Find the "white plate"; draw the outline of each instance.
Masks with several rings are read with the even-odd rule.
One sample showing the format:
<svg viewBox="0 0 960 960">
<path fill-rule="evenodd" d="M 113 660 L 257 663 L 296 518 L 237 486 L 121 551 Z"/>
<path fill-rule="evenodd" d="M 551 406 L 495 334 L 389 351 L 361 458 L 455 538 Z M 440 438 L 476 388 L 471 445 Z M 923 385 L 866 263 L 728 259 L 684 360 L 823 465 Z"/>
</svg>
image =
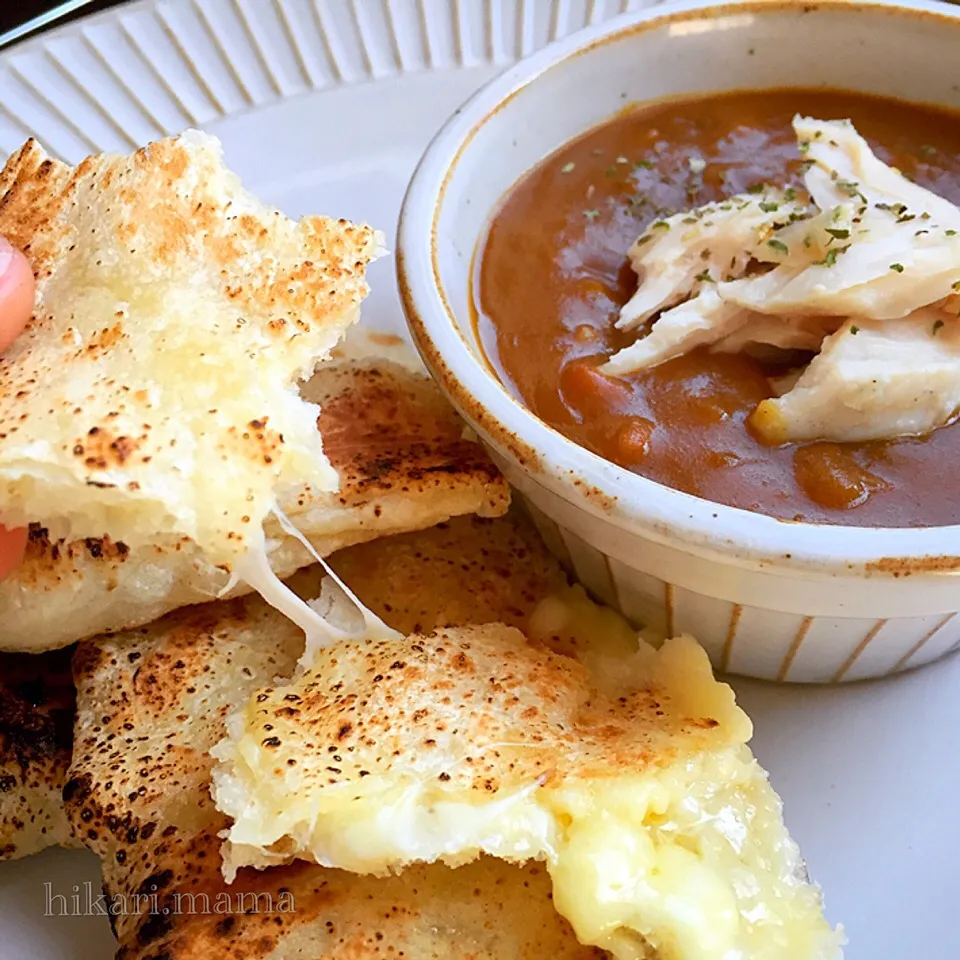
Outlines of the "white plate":
<svg viewBox="0 0 960 960">
<path fill-rule="evenodd" d="M 404 187 L 422 150 L 443 119 L 482 82 L 523 54 L 584 25 L 644 4 L 581 0 L 144 0 L 53 32 L 0 56 L 0 154 L 12 151 L 31 133 L 71 162 L 94 150 L 124 149 L 192 124 L 222 137 L 229 162 L 254 192 L 293 215 L 321 212 L 369 221 L 392 234 Z M 785 801 L 786 818 L 826 896 L 828 917 L 848 928 L 850 960 L 952 960 L 960 956 L 960 926 L 953 915 L 960 900 L 960 822 L 954 812 L 960 789 L 960 657 L 884 682 L 832 688 L 777 687 L 741 680 L 733 683 L 756 724 L 755 750 Z M 79 895 L 79 911 L 86 910 L 86 884 L 99 893 L 99 871 L 92 855 L 53 850 L 25 861 L 0 864 L 0 955 L 6 960 L 105 960 L 114 946 L 106 918 L 44 916 L 47 894 Z M 368 321 L 379 328 L 403 329 L 390 263 L 374 267 Z"/>
</svg>

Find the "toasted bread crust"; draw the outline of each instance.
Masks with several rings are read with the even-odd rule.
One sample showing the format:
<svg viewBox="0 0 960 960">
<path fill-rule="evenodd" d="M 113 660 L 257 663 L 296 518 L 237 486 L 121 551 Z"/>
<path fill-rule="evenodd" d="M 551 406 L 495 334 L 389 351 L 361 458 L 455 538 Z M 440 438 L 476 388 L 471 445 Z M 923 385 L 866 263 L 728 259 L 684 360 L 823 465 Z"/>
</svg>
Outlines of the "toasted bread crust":
<svg viewBox="0 0 960 960">
<path fill-rule="evenodd" d="M 319 426 L 325 438 L 326 451 L 340 478 L 340 491 L 332 494 L 303 486 L 290 492 L 280 503 L 322 555 L 381 536 L 429 527 L 456 515 L 473 511 L 490 517 L 504 512 L 509 501 L 509 488 L 480 445 L 463 438 L 463 425 L 431 381 L 393 362 L 371 359 L 336 361 L 323 365 L 304 390 L 322 409 Z M 210 600 L 226 584 L 226 574 L 204 559 L 190 539 L 134 548 L 105 536 L 70 541 L 52 536 L 41 524 L 32 526 L 25 560 L 10 578 L 0 582 L 0 649 L 37 651 L 62 646 L 101 632 L 112 632 L 139 626 L 182 605 Z M 282 578 L 313 560 L 300 544 L 271 525 L 269 533 L 277 541 L 270 562 Z"/>
<path fill-rule="evenodd" d="M 71 822 L 82 826 L 82 842 L 101 858 L 108 896 L 156 895 L 158 909 L 115 918 L 121 960 L 199 960 L 216 954 L 251 960 L 301 960 L 305 956 L 339 960 L 391 960 L 403 956 L 425 960 L 588 960 L 605 954 L 581 945 L 553 908 L 546 876 L 538 865 L 519 867 L 485 859 L 455 872 L 441 865 L 414 868 L 390 880 L 366 878 L 302 863 L 261 872 L 244 869 L 231 887 L 221 877 L 220 833 L 228 824 L 210 799 L 210 749 L 225 733 L 225 717 L 259 686 L 292 672 L 302 649 L 302 633 L 258 598 L 250 597 L 179 611 L 148 627 L 81 645 L 74 664 L 79 697 L 75 755 L 64 797 Z M 552 562 L 528 521 L 513 515 L 492 522 L 469 516 L 452 521 L 436 536 L 430 531 L 377 541 L 384 566 L 367 566 L 363 546 L 340 552 L 331 562 L 370 598 L 381 588 L 380 602 L 369 601 L 377 613 L 391 621 L 396 597 L 406 596 L 407 605 L 397 617 L 434 617 L 427 629 L 460 617 L 475 618 L 493 598 L 512 595 L 509 581 L 516 571 L 501 562 L 507 545 L 517 545 L 545 571 Z M 211 914 L 177 909 L 187 896 L 225 897 L 235 906 L 241 894 L 269 895 L 276 905 L 285 890 L 297 905 L 293 912 Z M 530 579 L 516 595 L 513 616 L 528 617 L 540 599 Z M 315 594 L 318 576 L 315 569 L 301 572 L 291 582 L 300 592 Z M 417 592 L 405 572 L 423 536 Z M 461 594 L 447 610 L 427 593 Z M 467 599 L 480 593 L 486 598 L 471 612 Z"/>
<path fill-rule="evenodd" d="M 339 322 L 345 310 L 357 305 L 367 294 L 366 267 L 380 242 L 370 226 L 324 217 L 307 217 L 300 221 L 302 256 L 278 263 L 268 245 L 279 238 L 269 220 L 287 221 L 278 211 L 230 212 L 230 204 L 204 187 L 204 178 L 222 175 L 216 164 L 194 148 L 210 138 L 189 134 L 148 144 L 129 157 L 105 154 L 88 157 L 75 167 L 49 157 L 37 141 L 31 138 L 9 159 L 0 174 L 0 233 L 28 255 L 39 283 L 53 276 L 72 243 L 99 244 L 104 240 L 80 235 L 70 217 L 72 208 L 108 191 L 115 191 L 119 203 L 106 212 L 117 215 L 106 225 L 119 245 L 137 238 L 139 255 L 148 254 L 156 266 L 174 268 L 180 255 L 202 256 L 220 271 L 226 292 L 237 305 L 258 313 L 266 309 L 272 314 L 265 327 L 275 336 L 289 335 L 288 324 L 303 330 Z M 28 336 L 51 324 L 41 309 L 27 328 Z M 122 325 L 108 328 L 104 339 L 93 349 L 109 348 L 111 339 L 122 335 Z M 251 264 L 249 254 L 258 247 L 262 254 Z"/>
<path fill-rule="evenodd" d="M 72 649 L 36 656 L 0 654 L 0 859 L 15 859 L 35 853 L 49 846 L 72 844 L 72 833 L 64 813 L 61 795 L 71 757 L 75 700 L 71 669 Z"/>
<path fill-rule="evenodd" d="M 190 131 L 146 146 L 131 156 L 98 155 L 73 168 L 50 158 L 30 140 L 0 172 L 0 232 L 27 254 L 37 278 L 35 312 L 24 332 L 0 359 L 0 516 L 9 525 L 37 521 L 75 539 L 106 534 L 131 546 L 165 545 L 189 537 L 211 563 L 229 565 L 262 544 L 262 525 L 277 491 L 301 481 L 332 491 L 337 484 L 315 427 L 316 409 L 296 396 L 296 380 L 310 374 L 356 320 L 367 290 L 366 265 L 382 252 L 380 235 L 370 228 L 320 216 L 293 221 L 256 201 L 224 166 L 218 141 Z"/>
</svg>

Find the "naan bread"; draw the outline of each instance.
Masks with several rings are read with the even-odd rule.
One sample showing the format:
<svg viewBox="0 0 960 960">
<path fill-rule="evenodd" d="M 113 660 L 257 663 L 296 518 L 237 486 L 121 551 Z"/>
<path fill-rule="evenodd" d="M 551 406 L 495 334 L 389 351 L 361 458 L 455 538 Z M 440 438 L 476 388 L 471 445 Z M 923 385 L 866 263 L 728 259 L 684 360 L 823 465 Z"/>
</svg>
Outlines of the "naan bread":
<svg viewBox="0 0 960 960">
<path fill-rule="evenodd" d="M 71 830 L 64 813 L 61 794 L 71 757 L 75 698 L 71 669 L 72 650 L 62 650 L 42 655 L 0 654 L 0 859 L 17 859 L 56 845 L 73 845 Z"/>
<path fill-rule="evenodd" d="M 210 800 L 210 749 L 225 733 L 225 716 L 240 707 L 255 689 L 293 671 L 304 644 L 301 631 L 257 597 L 245 598 L 178 611 L 149 627 L 82 645 L 75 662 L 78 696 L 75 757 L 65 795 L 69 818 L 82 830 L 82 841 L 102 859 L 106 894 L 123 908 L 114 920 L 121 960 L 200 960 L 219 955 L 255 960 L 466 960 L 587 960 L 604 954 L 578 944 L 569 927 L 553 909 L 545 873 L 538 865 L 519 867 L 485 859 L 457 871 L 441 865 L 415 867 L 392 879 L 373 879 L 305 864 L 262 871 L 242 870 L 234 886 L 222 881 L 219 832 L 228 824 Z M 334 569 L 351 580 L 374 611 L 397 627 L 405 615 L 429 629 L 468 611 L 468 597 L 478 597 L 477 616 L 498 597 L 511 597 L 516 619 L 529 618 L 548 586 L 563 578 L 528 521 L 513 513 L 497 521 L 457 518 L 440 530 L 394 537 L 344 551 L 331 558 Z M 299 573 L 290 583 L 305 596 L 316 596 L 320 574 L 314 569 Z M 212 912 L 204 914 L 189 897 L 205 894 Z M 259 895 L 259 913 L 243 914 L 252 894 Z M 505 563 L 514 545 L 522 551 L 522 563 Z M 285 892 L 295 902 L 295 912 L 279 910 Z M 407 563 L 417 555 L 420 576 L 409 577 Z M 156 900 L 131 908 L 136 893 Z M 449 611 L 435 598 L 438 592 L 452 597 Z M 218 901 L 232 908 L 230 913 L 214 913 Z M 275 912 L 264 912 L 269 894 Z M 365 564 L 375 553 L 381 563 Z"/>
<path fill-rule="evenodd" d="M 304 388 L 304 395 L 321 406 L 320 426 L 327 454 L 339 477 L 340 490 L 333 495 L 304 485 L 281 496 L 280 506 L 323 556 L 356 542 L 431 526 L 456 515 L 475 512 L 489 517 L 504 512 L 509 500 L 509 488 L 479 444 L 464 438 L 462 424 L 433 382 L 398 363 L 369 357 L 361 358 L 326 362 Z M 10 578 L 0 582 L 0 649 L 41 650 L 61 646 L 99 633 L 131 628 L 151 621 L 180 606 L 210 600 L 227 582 L 226 574 L 204 557 L 195 544 L 186 539 L 168 546 L 132 547 L 103 536 L 67 542 L 34 525 L 25 560 Z M 269 555 L 273 569 L 283 578 L 313 561 L 303 546 L 272 523 L 267 525 Z M 240 583 L 235 594 L 249 589 Z"/>
<path fill-rule="evenodd" d="M 527 515 L 517 507 L 493 521 L 473 516 L 456 519 L 421 531 L 363 544 L 341 551 L 331 560 L 335 570 L 364 604 L 372 609 L 404 636 L 443 626 L 500 621 L 525 630 L 545 597 L 567 591 L 568 578 L 553 555 L 549 552 Z"/>
<path fill-rule="evenodd" d="M 486 853 L 513 862 L 544 861 L 554 885 L 554 901 L 582 942 L 606 949 L 618 960 L 657 955 L 666 959 L 835 960 L 842 940 L 823 919 L 822 903 L 782 822 L 780 801 L 746 746 L 753 729 L 726 685 L 714 680 L 706 653 L 689 637 L 668 639 L 657 651 L 645 643 L 618 657 L 585 646 L 581 661 L 531 644 L 518 630 L 499 624 L 445 629 L 379 643 L 342 642 L 317 652 L 307 673 L 254 692 L 243 711 L 228 720 L 229 739 L 215 748 L 214 795 L 218 808 L 233 820 L 223 852 L 226 879 L 240 866 L 266 867 L 305 859 L 362 874 L 386 876 L 419 862 L 460 866 Z M 599 624 L 584 622 L 583 638 L 603 640 Z"/>
<path fill-rule="evenodd" d="M 233 569 L 263 546 L 262 525 L 280 492 L 305 484 L 325 493 L 336 490 L 338 476 L 325 455 L 316 425 L 317 408 L 299 397 L 296 381 L 309 376 L 356 319 L 367 290 L 365 267 L 382 252 L 382 237 L 368 227 L 316 216 L 294 222 L 253 198 L 224 166 L 218 140 L 191 130 L 143 148 L 131 156 L 95 155 L 73 168 L 52 159 L 32 140 L 10 159 L 0 175 L 0 232 L 28 255 L 37 277 L 36 310 L 25 332 L 0 360 L 0 518 L 7 526 L 39 520 L 55 538 L 109 537 L 132 548 L 173 548 L 189 539 L 207 563 Z"/>
</svg>

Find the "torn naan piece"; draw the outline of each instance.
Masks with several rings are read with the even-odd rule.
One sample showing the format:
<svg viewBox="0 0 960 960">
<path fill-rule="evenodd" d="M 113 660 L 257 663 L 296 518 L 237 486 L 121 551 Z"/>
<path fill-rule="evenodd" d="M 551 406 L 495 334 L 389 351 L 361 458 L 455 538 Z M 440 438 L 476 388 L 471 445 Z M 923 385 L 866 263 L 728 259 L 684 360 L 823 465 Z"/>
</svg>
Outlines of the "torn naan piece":
<svg viewBox="0 0 960 960">
<path fill-rule="evenodd" d="M 102 859 L 105 895 L 121 907 L 113 921 L 121 960 L 203 960 L 212 955 L 242 956 L 246 960 L 391 960 L 403 956 L 425 960 L 542 960 L 595 960 L 605 954 L 578 943 L 570 927 L 553 909 L 549 881 L 541 865 L 517 866 L 486 858 L 456 871 L 440 864 L 415 866 L 393 879 L 370 878 L 305 863 L 262 871 L 241 870 L 235 883 L 227 887 L 221 874 L 219 833 L 229 825 L 210 799 L 210 748 L 225 735 L 225 716 L 240 708 L 256 689 L 293 672 L 303 646 L 302 632 L 258 597 L 249 597 L 181 610 L 148 627 L 81 645 L 75 663 L 79 706 L 74 761 L 64 794 L 70 819 L 80 830 L 81 841 Z M 463 615 L 471 620 L 505 597 L 518 623 L 529 617 L 552 585 L 566 582 L 528 519 L 515 513 L 493 521 L 464 516 L 439 530 L 390 538 L 341 551 L 330 561 L 372 608 L 397 628 L 415 617 L 427 630 Z M 315 568 L 300 572 L 290 583 L 304 595 L 316 596 L 320 574 Z"/>
<path fill-rule="evenodd" d="M 464 438 L 464 426 L 431 380 L 395 362 L 352 354 L 353 358 L 326 362 L 303 388 L 304 396 L 321 406 L 319 425 L 328 457 L 339 477 L 340 491 L 330 494 L 305 485 L 280 496 L 280 507 L 323 557 L 351 544 L 409 530 L 425 528 L 456 515 L 475 512 L 488 517 L 504 512 L 509 501 L 509 488 L 479 444 Z M 131 628 L 154 620 L 179 606 L 211 600 L 227 582 L 226 574 L 207 560 L 188 539 L 168 546 L 135 547 L 103 537 L 67 542 L 34 525 L 25 560 L 10 578 L 0 582 L 0 649 L 45 650 L 97 634 Z M 306 549 L 272 522 L 267 525 L 267 548 L 271 566 L 281 578 L 314 561 Z M 239 583 L 235 595 L 250 589 Z"/>
<path fill-rule="evenodd" d="M 228 724 L 230 738 L 215 749 L 214 798 L 232 822 L 222 854 L 228 880 L 238 867 L 283 864 L 299 858 L 363 874 L 390 875 L 418 862 L 460 865 L 484 854 L 518 862 L 543 860 L 553 882 L 554 902 L 582 941 L 608 950 L 619 960 L 653 956 L 668 960 L 833 960 L 843 939 L 824 921 L 819 890 L 808 882 L 796 847 L 782 824 L 780 801 L 746 746 L 753 729 L 727 686 L 714 680 L 706 653 L 690 637 L 670 639 L 658 651 L 644 642 L 617 657 L 584 648 L 579 661 L 530 643 L 517 629 L 492 624 L 441 630 L 396 641 L 336 644 L 318 652 L 310 670 L 292 681 L 258 690 Z"/>
<path fill-rule="evenodd" d="M 72 649 L 37 655 L 0 654 L 0 859 L 18 859 L 56 845 L 75 845 L 63 807 L 62 792 L 71 758 L 75 697 L 71 668 Z"/>
<path fill-rule="evenodd" d="M 28 255 L 37 278 L 35 312 L 25 331 L 0 359 L 0 521 L 8 526 L 39 522 L 56 538 L 109 538 L 132 549 L 173 550 L 192 543 L 199 558 L 282 598 L 279 581 L 263 575 L 264 523 L 282 493 L 308 485 L 317 492 L 334 493 L 339 483 L 316 426 L 318 411 L 297 389 L 357 319 L 367 291 L 366 266 L 382 252 L 382 236 L 371 228 L 318 216 L 294 221 L 257 201 L 224 166 L 218 140 L 195 131 L 147 145 L 131 156 L 97 155 L 73 167 L 49 158 L 32 139 L 8 161 L 0 175 L 0 233 Z"/>
</svg>

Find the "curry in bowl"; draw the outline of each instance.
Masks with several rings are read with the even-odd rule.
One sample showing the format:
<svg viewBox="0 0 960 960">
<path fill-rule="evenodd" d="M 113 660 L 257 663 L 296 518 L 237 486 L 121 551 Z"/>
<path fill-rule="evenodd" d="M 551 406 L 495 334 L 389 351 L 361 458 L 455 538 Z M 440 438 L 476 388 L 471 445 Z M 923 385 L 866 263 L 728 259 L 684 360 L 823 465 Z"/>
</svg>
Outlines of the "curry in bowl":
<svg viewBox="0 0 960 960">
<path fill-rule="evenodd" d="M 496 212 L 475 256 L 474 296 L 479 337 L 500 379 L 541 419 L 592 452 L 662 484 L 709 500 L 790 520 L 882 527 L 936 526 L 960 523 L 960 427 L 948 413 L 928 410 L 930 397 L 943 406 L 960 365 L 955 299 L 960 277 L 940 255 L 958 244 L 951 213 L 960 201 L 960 117 L 939 109 L 858 94 L 806 89 L 728 94 L 629 109 L 550 156 L 512 188 Z M 821 383 L 816 423 L 785 406 L 816 370 L 861 377 L 904 407 L 885 429 L 890 412 L 866 407 L 848 424 Z M 649 294 L 693 249 L 703 262 L 660 297 Z M 875 364 L 903 368 L 900 380 L 869 380 Z M 914 261 L 930 273 L 931 257 L 940 265 L 931 283 L 917 284 Z M 844 165 L 863 156 L 874 175 L 844 173 Z M 674 316 L 684 335 L 657 353 Z M 817 207 L 811 174 L 834 199 Z M 851 302 L 871 315 L 860 321 L 846 309 Z M 739 230 L 753 245 L 728 247 Z M 832 277 L 857 273 L 842 290 Z M 795 418 L 783 430 L 783 408 Z M 721 336 L 717 324 L 733 321 Z"/>
</svg>

